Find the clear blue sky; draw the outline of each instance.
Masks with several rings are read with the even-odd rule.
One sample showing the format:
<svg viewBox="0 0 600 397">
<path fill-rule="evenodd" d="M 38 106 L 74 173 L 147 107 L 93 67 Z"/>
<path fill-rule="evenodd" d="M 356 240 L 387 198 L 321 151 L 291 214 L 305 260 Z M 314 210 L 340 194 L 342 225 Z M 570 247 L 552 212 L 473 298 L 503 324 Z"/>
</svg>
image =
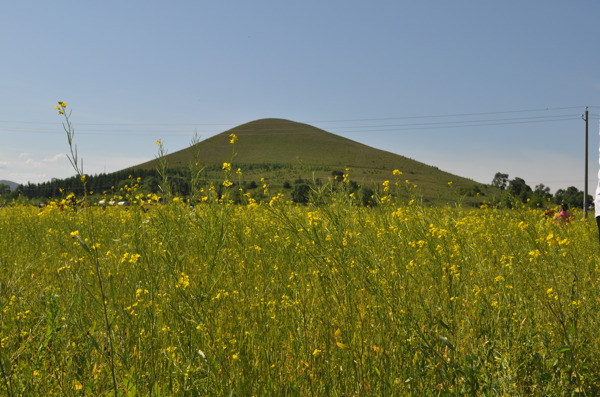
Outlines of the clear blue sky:
<svg viewBox="0 0 600 397">
<path fill-rule="evenodd" d="M 203 139 L 245 122 L 270 116 L 305 122 L 365 144 L 415 159 L 452 173 L 489 184 L 498 170 L 523 179 L 532 187 L 542 183 L 554 190 L 574 186 L 583 190 L 584 124 L 579 115 L 590 105 L 590 192 L 595 190 L 598 167 L 598 116 L 600 109 L 599 1 L 582 1 L 348 1 L 116 1 L 97 2 L 67 1 L 7 2 L 0 13 L 0 137 L 0 178 L 22 183 L 37 182 L 74 175 L 65 156 L 68 149 L 60 118 L 54 109 L 57 100 L 68 102 L 76 129 L 76 143 L 86 173 L 113 172 L 155 157 L 155 141 L 160 138 L 170 153 L 188 146 L 195 132 Z"/>
</svg>

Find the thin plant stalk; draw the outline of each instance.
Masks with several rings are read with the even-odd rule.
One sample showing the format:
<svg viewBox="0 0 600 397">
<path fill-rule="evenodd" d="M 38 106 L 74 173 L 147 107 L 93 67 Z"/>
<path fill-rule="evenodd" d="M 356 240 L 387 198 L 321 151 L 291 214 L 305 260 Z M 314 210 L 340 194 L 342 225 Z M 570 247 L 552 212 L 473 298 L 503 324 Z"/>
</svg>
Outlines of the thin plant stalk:
<svg viewBox="0 0 600 397">
<path fill-rule="evenodd" d="M 95 272 L 97 278 L 102 300 L 103 317 L 106 331 L 109 348 L 108 359 L 111 373 L 114 395 L 118 397 L 118 392 L 114 361 L 114 353 L 115 353 L 112 335 L 112 329 L 108 315 L 107 298 L 105 291 L 101 268 L 98 255 L 96 244 L 94 221 L 93 213 L 88 211 L 91 228 L 91 237 L 92 247 L 88 246 L 82 238 L 78 235 L 74 235 L 80 244 L 88 253 L 93 259 Z M 87 179 L 83 169 L 83 160 L 78 158 L 76 145 L 74 143 L 74 139 L 75 131 L 70 119 L 71 111 L 66 112 L 67 103 L 60 101 L 56 107 L 58 113 L 64 117 L 63 127 L 66 133 L 70 152 L 67 156 L 76 173 L 79 177 L 83 185 L 83 203 L 87 198 Z"/>
</svg>

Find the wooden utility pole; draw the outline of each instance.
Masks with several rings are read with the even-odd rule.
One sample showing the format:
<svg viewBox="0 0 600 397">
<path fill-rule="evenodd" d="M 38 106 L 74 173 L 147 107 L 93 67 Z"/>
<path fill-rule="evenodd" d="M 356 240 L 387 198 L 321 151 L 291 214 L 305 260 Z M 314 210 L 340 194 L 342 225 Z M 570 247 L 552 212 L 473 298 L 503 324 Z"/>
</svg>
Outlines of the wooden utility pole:
<svg viewBox="0 0 600 397">
<path fill-rule="evenodd" d="M 588 125 L 589 115 L 588 108 L 586 105 L 585 114 L 581 116 L 585 122 L 585 160 L 584 183 L 584 187 L 583 208 L 583 216 L 585 220 L 587 218 L 588 206 Z"/>
</svg>

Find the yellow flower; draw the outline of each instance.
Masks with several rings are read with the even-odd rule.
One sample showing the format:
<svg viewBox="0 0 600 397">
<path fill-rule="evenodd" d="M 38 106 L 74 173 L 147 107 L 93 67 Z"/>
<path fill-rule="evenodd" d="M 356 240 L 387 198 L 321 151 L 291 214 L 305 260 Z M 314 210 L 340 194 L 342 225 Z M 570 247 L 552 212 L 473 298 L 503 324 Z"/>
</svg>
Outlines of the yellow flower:
<svg viewBox="0 0 600 397">
<path fill-rule="evenodd" d="M 236 134 L 233 133 L 229 135 L 230 137 L 230 141 L 228 141 L 232 144 L 234 144 L 237 140 L 238 139 Z"/>
<path fill-rule="evenodd" d="M 225 170 L 230 171 L 231 169 L 231 163 L 224 162 L 222 166 L 222 169 Z"/>
<path fill-rule="evenodd" d="M 393 170 L 393 174 L 394 176 L 398 176 L 402 175 L 402 172 L 400 170 L 396 169 Z"/>
<path fill-rule="evenodd" d="M 61 101 L 59 101 L 58 104 L 62 109 L 63 107 L 63 109 L 67 107 L 67 104 L 65 102 Z"/>
<path fill-rule="evenodd" d="M 160 146 L 161 144 L 162 146 L 162 141 L 161 140 L 157 140 L 156 143 L 156 145 Z"/>
<path fill-rule="evenodd" d="M 383 191 L 386 192 L 390 191 L 389 190 L 389 184 L 390 184 L 389 180 L 387 180 L 383 182 L 382 185 L 384 187 Z"/>
</svg>

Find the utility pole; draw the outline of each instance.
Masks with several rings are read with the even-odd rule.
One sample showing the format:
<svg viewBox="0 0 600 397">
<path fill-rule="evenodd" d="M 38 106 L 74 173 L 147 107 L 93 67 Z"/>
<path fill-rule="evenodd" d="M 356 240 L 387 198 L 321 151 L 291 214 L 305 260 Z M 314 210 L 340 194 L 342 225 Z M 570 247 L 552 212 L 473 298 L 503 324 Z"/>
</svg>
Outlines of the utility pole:
<svg viewBox="0 0 600 397">
<path fill-rule="evenodd" d="M 587 218 L 588 206 L 588 146 L 588 125 L 589 115 L 588 108 L 586 105 L 585 114 L 581 116 L 585 122 L 585 162 L 584 160 L 585 165 L 584 170 L 585 168 L 584 175 L 584 187 L 583 208 L 583 216 L 585 220 Z"/>
</svg>

